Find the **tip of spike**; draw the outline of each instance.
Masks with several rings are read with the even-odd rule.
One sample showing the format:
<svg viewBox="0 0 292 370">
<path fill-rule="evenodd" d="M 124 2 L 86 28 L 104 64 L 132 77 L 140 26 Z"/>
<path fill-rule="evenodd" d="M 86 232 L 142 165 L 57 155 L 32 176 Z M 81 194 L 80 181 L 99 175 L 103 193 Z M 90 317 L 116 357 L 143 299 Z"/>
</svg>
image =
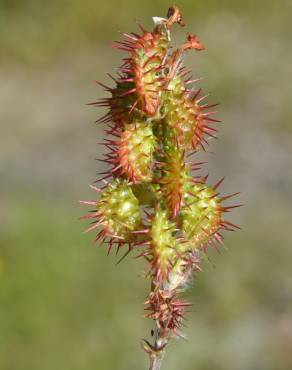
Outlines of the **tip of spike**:
<svg viewBox="0 0 292 370">
<path fill-rule="evenodd" d="M 185 25 L 184 21 L 183 23 L 182 15 L 180 9 L 176 6 L 171 6 L 168 10 L 167 15 L 168 19 L 167 22 L 167 26 L 170 27 L 175 23 L 177 23 L 182 27 L 186 26 Z"/>
</svg>

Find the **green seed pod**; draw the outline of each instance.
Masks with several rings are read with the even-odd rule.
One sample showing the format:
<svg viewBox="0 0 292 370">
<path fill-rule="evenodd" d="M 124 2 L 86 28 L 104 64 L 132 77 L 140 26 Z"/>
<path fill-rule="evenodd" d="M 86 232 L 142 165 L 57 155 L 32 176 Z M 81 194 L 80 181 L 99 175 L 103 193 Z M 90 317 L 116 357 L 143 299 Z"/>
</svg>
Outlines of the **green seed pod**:
<svg viewBox="0 0 292 370">
<path fill-rule="evenodd" d="M 146 182 L 151 181 L 152 177 L 152 171 L 151 171 L 153 159 L 153 155 L 156 145 L 156 140 L 153 134 L 151 125 L 148 123 L 144 123 L 134 122 L 134 123 L 125 125 L 125 128 L 121 135 L 118 145 L 118 162 L 120 166 L 121 174 L 124 174 L 127 178 L 135 183 Z"/>
<path fill-rule="evenodd" d="M 222 221 L 221 216 L 222 212 L 220 204 L 221 202 L 220 198 L 216 196 L 216 192 L 213 188 L 201 183 L 191 184 L 188 190 L 184 195 L 184 205 L 181 210 L 182 220 L 182 228 L 186 238 L 189 240 L 193 249 L 197 249 L 203 247 L 218 230 L 220 227 Z"/>
<path fill-rule="evenodd" d="M 153 270 L 156 277 L 158 281 L 166 278 L 170 270 L 176 259 L 177 254 L 176 247 L 177 242 L 174 236 L 175 231 L 175 223 L 170 222 L 167 215 L 167 211 L 159 208 L 155 212 L 152 222 L 150 233 L 151 239 L 151 251 L 153 256 L 152 265 Z"/>
<path fill-rule="evenodd" d="M 161 177 L 157 180 L 161 186 L 161 191 L 166 200 L 172 218 L 175 218 L 178 214 L 180 209 L 182 198 L 183 192 L 185 185 L 189 180 L 190 176 L 189 175 L 188 167 L 185 162 L 185 152 L 179 148 L 178 144 L 174 145 L 168 145 L 162 162 L 161 163 Z"/>
<path fill-rule="evenodd" d="M 189 98 L 189 95 L 180 76 L 176 76 L 168 85 L 168 91 L 165 96 L 165 121 L 170 127 L 174 129 L 180 146 L 182 146 L 185 150 L 192 149 L 196 149 L 197 146 L 201 139 L 202 134 L 201 129 L 203 122 L 199 115 L 199 107 L 195 100 Z"/>
<path fill-rule="evenodd" d="M 138 200 L 134 195 L 131 188 L 127 182 L 122 180 L 117 179 L 106 187 L 101 194 L 100 200 L 97 204 L 97 208 L 99 213 L 99 223 L 103 225 L 106 231 L 107 235 L 123 239 L 126 242 L 131 242 L 134 234 L 130 233 L 140 227 L 141 222 L 141 218 Z"/>
</svg>

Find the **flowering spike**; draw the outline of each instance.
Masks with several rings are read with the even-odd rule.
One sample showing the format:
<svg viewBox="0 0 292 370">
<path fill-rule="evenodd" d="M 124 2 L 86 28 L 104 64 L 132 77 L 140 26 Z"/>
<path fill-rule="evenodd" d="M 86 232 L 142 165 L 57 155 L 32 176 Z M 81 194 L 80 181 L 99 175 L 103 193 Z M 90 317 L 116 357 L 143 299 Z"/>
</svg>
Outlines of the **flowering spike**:
<svg viewBox="0 0 292 370">
<path fill-rule="evenodd" d="M 141 33 L 122 33 L 123 40 L 115 43 L 114 47 L 127 53 L 120 66 L 116 77 L 109 74 L 115 86 L 110 87 L 96 81 L 110 96 L 88 104 L 99 107 L 108 107 L 108 112 L 96 121 L 105 125 L 106 138 L 103 143 L 107 151 L 101 161 L 113 167 L 101 173 L 102 187 L 91 186 L 92 190 L 99 195 L 99 199 L 80 202 L 93 207 L 92 211 L 80 218 L 92 221 L 86 232 L 98 229 L 94 242 L 108 243 L 108 254 L 115 246 L 117 255 L 124 248 L 120 263 L 131 251 L 137 251 L 137 257 L 143 257 L 148 266 L 146 275 L 151 281 L 151 289 L 146 301 L 146 316 L 152 318 L 156 324 L 155 341 L 154 345 L 143 339 L 143 347 L 151 359 L 151 370 L 160 368 L 159 362 L 170 339 L 180 336 L 185 314 L 190 304 L 180 299 L 180 293 L 184 291 L 193 274 L 203 270 L 200 265 L 210 247 L 218 249 L 223 243 L 222 230 L 234 231 L 240 228 L 222 216 L 241 205 L 223 205 L 225 201 L 239 193 L 220 197 L 218 190 L 224 178 L 212 186 L 207 185 L 208 176 L 193 176 L 193 171 L 199 171 L 203 162 L 197 163 L 191 159 L 201 148 L 205 152 L 210 138 L 216 138 L 217 131 L 215 123 L 221 122 L 212 116 L 218 112 L 209 110 L 218 105 L 208 103 L 200 87 L 194 86 L 201 78 L 193 78 L 183 64 L 183 55 L 190 50 L 201 51 L 206 49 L 195 34 L 188 34 L 185 42 L 172 52 L 170 32 L 175 23 L 184 26 L 179 7 L 173 6 L 168 9 L 167 18 L 153 17 L 155 25 L 152 31 L 148 31 L 138 24 Z"/>
</svg>

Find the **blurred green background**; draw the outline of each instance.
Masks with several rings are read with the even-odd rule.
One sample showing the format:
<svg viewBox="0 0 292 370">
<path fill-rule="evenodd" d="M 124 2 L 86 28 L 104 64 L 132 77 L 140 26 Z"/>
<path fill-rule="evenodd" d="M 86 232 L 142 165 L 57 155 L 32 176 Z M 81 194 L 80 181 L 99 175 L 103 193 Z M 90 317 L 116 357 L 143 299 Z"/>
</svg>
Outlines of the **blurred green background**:
<svg viewBox="0 0 292 370">
<path fill-rule="evenodd" d="M 170 3 L 164 0 L 139 2 L 132 0 L 109 1 L 85 0 L 0 0 L 0 117 L 1 121 L 0 152 L 0 370 L 114 370 L 147 369 L 148 359 L 139 347 L 139 338 L 148 337 L 152 323 L 143 318 L 143 304 L 149 284 L 141 276 L 145 264 L 130 257 L 117 267 L 115 256 L 106 257 L 106 249 L 91 245 L 92 235 L 81 234 L 85 224 L 76 219 L 87 210 L 78 205 L 78 199 L 91 199 L 92 195 L 87 185 L 95 180 L 100 167 L 94 158 L 100 155 L 101 148 L 97 145 L 104 131 L 93 123 L 102 112 L 84 105 L 105 93 L 91 81 L 96 80 L 110 82 L 106 74 L 117 67 L 123 54 L 110 48 L 110 42 L 119 38 L 118 31 L 136 31 L 135 18 L 150 29 L 152 16 L 164 16 Z M 197 276 L 186 295 L 194 304 L 185 329 L 188 341 L 173 341 L 169 347 L 163 370 L 290 370 L 292 366 L 292 231 L 292 113 L 291 77 L 292 73 L 291 24 L 292 2 L 288 0 L 220 0 L 193 1 L 185 0 L 176 2 L 181 7 L 187 26 L 183 31 L 176 26 L 173 38 L 181 42 L 185 31 L 197 33 L 207 48 L 206 52 L 188 55 L 187 62 L 196 77 L 205 77 L 201 84 L 205 92 L 211 92 L 210 101 L 220 102 L 220 117 L 224 121 L 220 133 L 220 140 L 213 142 L 208 153 L 203 156 L 208 163 L 202 173 L 210 173 L 211 182 L 226 174 L 224 193 L 242 191 L 239 201 L 246 205 L 230 214 L 230 221 L 241 224 L 243 231 L 226 235 L 226 248 L 221 254 L 210 253 L 210 262 L 204 263 L 204 272 Z"/>
</svg>

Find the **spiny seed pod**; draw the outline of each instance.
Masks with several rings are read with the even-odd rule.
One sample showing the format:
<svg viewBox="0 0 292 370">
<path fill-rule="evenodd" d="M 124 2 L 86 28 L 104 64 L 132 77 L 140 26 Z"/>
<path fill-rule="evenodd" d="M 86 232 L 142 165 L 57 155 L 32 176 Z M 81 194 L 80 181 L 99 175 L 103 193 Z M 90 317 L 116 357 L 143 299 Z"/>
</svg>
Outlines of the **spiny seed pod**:
<svg viewBox="0 0 292 370">
<path fill-rule="evenodd" d="M 217 130 L 209 125 L 220 121 L 208 117 L 217 112 L 203 112 L 207 109 L 215 106 L 218 104 L 209 105 L 207 104 L 199 105 L 207 96 L 200 97 L 201 89 L 194 90 L 187 87 L 188 85 L 198 81 L 189 78 L 184 82 L 184 77 L 189 73 L 181 67 L 182 56 L 188 50 L 195 50 L 200 51 L 206 49 L 199 41 L 197 36 L 190 34 L 184 44 L 177 50 L 173 53 L 167 62 L 168 68 L 168 72 L 165 83 L 166 91 L 164 95 L 164 100 L 165 121 L 170 127 L 174 128 L 180 145 L 186 149 L 197 149 L 198 145 L 204 146 L 207 142 L 204 136 L 214 137 Z"/>
<path fill-rule="evenodd" d="M 119 164 L 121 170 L 121 174 L 125 174 L 127 178 L 135 183 L 139 183 L 144 181 L 149 182 L 152 178 L 152 173 L 153 155 L 155 148 L 156 140 L 153 134 L 151 124 L 135 122 L 131 124 L 125 125 L 125 128 L 121 135 L 118 145 L 118 156 L 117 161 Z"/>
<path fill-rule="evenodd" d="M 189 189 L 187 193 L 184 194 L 184 205 L 181 212 L 183 221 L 182 223 L 182 227 L 187 239 L 192 241 L 193 248 L 199 248 L 215 234 L 219 230 L 222 219 L 221 218 L 222 212 L 220 204 L 220 198 L 217 197 L 214 189 L 203 184 L 198 183 L 192 185 Z"/>
<path fill-rule="evenodd" d="M 215 113 L 215 112 L 204 113 L 205 110 L 216 105 L 199 105 L 205 98 L 205 96 L 199 97 L 201 89 L 199 89 L 193 93 L 187 91 L 182 80 L 178 77 L 169 84 L 165 99 L 165 109 L 166 113 L 165 117 L 165 121 L 170 127 L 174 129 L 178 139 L 179 144 L 187 150 L 190 149 L 197 149 L 198 145 L 204 146 L 207 142 L 205 138 L 206 135 L 212 137 L 216 134 L 217 130 L 210 125 L 211 123 L 220 122 L 208 116 Z"/>
<path fill-rule="evenodd" d="M 200 79 L 192 79 L 183 65 L 183 55 L 190 50 L 200 51 L 206 49 L 195 35 L 189 34 L 181 47 L 172 51 L 170 31 L 175 22 L 183 26 L 182 16 L 178 8 L 174 6 L 169 9 L 166 18 L 154 17 L 155 25 L 153 31 L 146 31 L 140 26 L 142 34 L 124 33 L 125 40 L 114 45 L 127 53 L 116 77 L 112 77 L 115 83 L 113 88 L 98 82 L 111 96 L 90 104 L 103 107 L 108 107 L 109 111 L 97 121 L 106 125 L 107 138 L 103 141 L 107 151 L 102 161 L 112 166 L 97 182 L 103 181 L 107 185 L 100 187 L 91 186 L 100 196 L 99 200 L 85 201 L 81 203 L 93 206 L 93 210 L 81 218 L 92 219 L 92 224 L 86 231 L 100 229 L 95 239 L 109 243 L 109 252 L 115 244 L 118 250 L 124 247 L 128 248 L 123 257 L 133 251 L 147 262 L 146 275 L 151 281 L 151 290 L 146 301 L 148 316 L 156 322 L 155 341 L 153 345 L 144 339 L 143 348 L 150 355 L 151 370 L 160 368 L 160 362 L 169 339 L 181 335 L 180 331 L 188 304 L 178 297 L 188 285 L 193 273 L 201 270 L 200 263 L 209 246 L 217 248 L 223 241 L 222 230 L 235 231 L 238 227 L 225 219 L 223 214 L 238 206 L 223 206 L 223 202 L 234 195 L 222 197 L 216 191 L 222 180 L 213 186 L 206 184 L 207 177 L 193 176 L 193 170 L 199 170 L 202 163 L 194 163 L 189 158 L 194 155 L 201 146 L 205 151 L 210 137 L 215 137 L 217 129 L 212 125 L 220 121 L 209 116 L 217 112 L 208 111 L 213 105 L 203 102 L 207 96 L 201 96 L 201 89 L 195 85 Z"/>
<path fill-rule="evenodd" d="M 157 322 L 158 328 L 168 332 L 172 335 L 172 330 L 176 334 L 178 334 L 177 331 L 183 324 L 184 313 L 185 313 L 187 307 L 191 306 L 191 304 L 180 299 L 177 292 L 158 289 L 155 291 L 151 291 L 145 303 L 147 305 L 146 310 L 151 312 L 145 316 L 151 318 Z"/>
<path fill-rule="evenodd" d="M 152 116 L 156 114 L 159 106 L 161 88 L 163 79 L 161 75 L 162 64 L 167 51 L 168 41 L 167 34 L 164 32 L 148 32 L 142 28 L 143 35 L 141 36 L 134 34 L 124 34 L 128 40 L 123 42 L 119 42 L 117 48 L 130 52 L 130 57 L 125 62 L 120 69 L 124 75 L 121 79 L 121 81 L 133 83 L 134 87 L 129 89 L 124 95 L 125 96 L 136 93 L 137 99 L 135 105 L 139 107 L 146 115 Z"/>
<path fill-rule="evenodd" d="M 95 191 L 102 193 L 99 202 L 91 201 L 84 201 L 81 203 L 95 205 L 97 210 L 83 217 L 84 218 L 91 218 L 96 220 L 91 227 L 85 231 L 91 231 L 101 225 L 102 229 L 97 235 L 96 240 L 101 239 L 103 242 L 106 238 L 110 238 L 110 247 L 115 240 L 119 244 L 129 243 L 133 242 L 133 231 L 140 227 L 141 223 L 141 218 L 138 200 L 134 195 L 131 188 L 127 182 L 122 180 L 117 179 L 103 190 L 93 187 Z"/>
<path fill-rule="evenodd" d="M 177 242 L 174 236 L 175 231 L 175 224 L 169 221 L 167 211 L 162 209 L 158 208 L 155 212 L 152 222 L 150 233 L 151 241 L 152 267 L 156 279 L 159 280 L 167 278 L 170 270 L 175 261 L 177 254 L 176 250 L 176 246 Z"/>
<path fill-rule="evenodd" d="M 234 194 L 220 198 L 216 190 L 220 183 L 219 181 L 214 187 L 208 186 L 203 183 L 195 183 L 188 187 L 188 188 L 184 195 L 184 205 L 181 212 L 182 220 L 182 229 L 185 235 L 185 238 L 190 241 L 190 245 L 192 249 L 196 249 L 204 247 L 207 243 L 214 242 L 222 243 L 223 241 L 221 236 L 218 232 L 224 223 L 225 222 L 222 217 L 222 213 L 237 206 L 222 207 L 221 202 L 237 194 Z"/>
<path fill-rule="evenodd" d="M 161 178 L 157 181 L 161 186 L 161 190 L 162 194 L 166 197 L 167 203 L 171 214 L 173 218 L 177 217 L 180 209 L 183 193 L 184 187 L 190 177 L 189 172 L 190 172 L 186 165 L 185 160 L 185 152 L 180 150 L 178 144 L 176 145 L 172 145 L 170 149 L 165 152 L 165 157 L 160 166 L 161 172 Z"/>
<path fill-rule="evenodd" d="M 116 43 L 116 47 L 121 50 L 126 51 L 130 53 L 130 57 L 125 60 L 120 70 L 124 77 L 121 78 L 121 81 L 134 83 L 134 87 L 130 88 L 123 96 L 131 95 L 135 93 L 137 97 L 135 105 L 144 112 L 147 116 L 154 116 L 157 112 L 160 105 L 160 101 L 164 79 L 163 68 L 169 45 L 169 29 L 176 22 L 183 26 L 180 13 L 175 6 L 169 13 L 169 18 L 166 20 L 161 19 L 153 31 L 149 32 L 140 26 L 142 32 L 141 36 L 134 33 L 129 34 L 123 33 L 127 40 Z"/>
</svg>

